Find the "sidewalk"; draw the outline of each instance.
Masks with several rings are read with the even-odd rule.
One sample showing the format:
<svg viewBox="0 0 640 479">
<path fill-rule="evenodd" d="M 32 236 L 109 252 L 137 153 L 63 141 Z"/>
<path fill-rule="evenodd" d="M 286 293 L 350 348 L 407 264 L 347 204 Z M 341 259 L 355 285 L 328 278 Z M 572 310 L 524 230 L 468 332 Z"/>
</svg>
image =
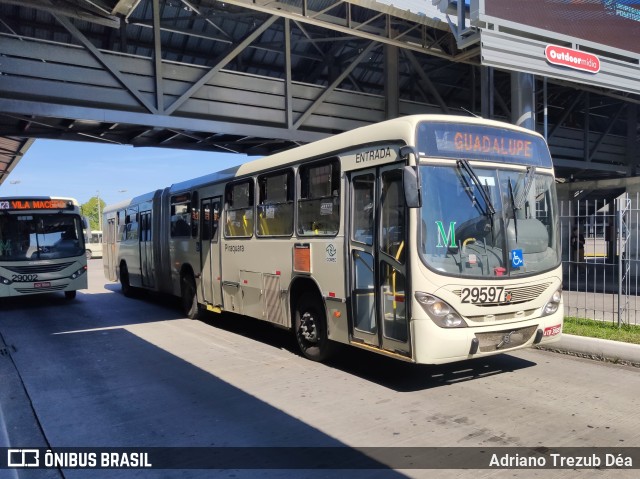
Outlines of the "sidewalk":
<svg viewBox="0 0 640 479">
<path fill-rule="evenodd" d="M 539 348 L 554 351 L 558 351 L 598 360 L 604 360 L 614 362 L 624 362 L 640 367 L 640 345 L 615 341 L 572 335 L 563 333 L 559 341 L 551 344 L 547 347 Z"/>
</svg>

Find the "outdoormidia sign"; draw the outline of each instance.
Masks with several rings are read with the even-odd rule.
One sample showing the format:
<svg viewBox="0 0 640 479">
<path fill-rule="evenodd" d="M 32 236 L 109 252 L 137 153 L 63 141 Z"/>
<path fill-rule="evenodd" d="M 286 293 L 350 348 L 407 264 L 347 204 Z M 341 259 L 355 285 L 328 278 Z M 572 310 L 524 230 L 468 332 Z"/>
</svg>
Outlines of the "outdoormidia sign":
<svg viewBox="0 0 640 479">
<path fill-rule="evenodd" d="M 600 69 L 600 62 L 597 56 L 589 53 L 555 45 L 547 45 L 545 49 L 545 55 L 546 59 L 549 63 L 574 69 L 591 73 L 597 73 Z"/>
</svg>

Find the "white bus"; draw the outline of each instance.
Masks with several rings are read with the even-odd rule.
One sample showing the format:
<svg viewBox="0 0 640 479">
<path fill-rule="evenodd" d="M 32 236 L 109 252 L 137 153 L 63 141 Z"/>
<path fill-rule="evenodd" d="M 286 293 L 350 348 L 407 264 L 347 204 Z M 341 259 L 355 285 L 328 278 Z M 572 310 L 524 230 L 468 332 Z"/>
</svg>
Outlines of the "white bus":
<svg viewBox="0 0 640 479">
<path fill-rule="evenodd" d="M 87 288 L 87 266 L 83 233 L 83 222 L 77 201 L 69 198 L 43 197 L 0 198 L 0 297 L 16 296 L 63 291 L 67 299 L 75 298 L 77 290 Z"/>
<path fill-rule="evenodd" d="M 207 176 L 160 189 L 105 209 L 105 271 L 109 280 L 120 280 L 125 296 L 137 287 L 181 296 L 186 316 L 196 318 L 201 310 L 236 312 L 292 329 L 304 356 L 323 361 L 337 343 L 348 344 L 403 360 L 435 364 L 495 354 L 558 339 L 562 330 L 561 257 L 558 214 L 552 161 L 544 139 L 536 133 L 503 123 L 463 117 L 423 115 L 400 118 L 358 129 Z"/>
<path fill-rule="evenodd" d="M 102 231 L 94 231 L 86 230 L 85 234 L 86 256 L 88 260 L 94 258 L 102 258 L 103 252 L 103 235 Z"/>
</svg>

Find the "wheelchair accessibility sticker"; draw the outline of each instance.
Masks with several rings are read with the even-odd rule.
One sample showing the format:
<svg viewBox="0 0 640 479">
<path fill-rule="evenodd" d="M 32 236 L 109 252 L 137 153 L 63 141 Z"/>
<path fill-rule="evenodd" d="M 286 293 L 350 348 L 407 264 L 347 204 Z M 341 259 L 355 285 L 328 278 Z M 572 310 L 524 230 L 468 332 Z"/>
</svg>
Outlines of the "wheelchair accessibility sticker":
<svg viewBox="0 0 640 479">
<path fill-rule="evenodd" d="M 522 249 L 513 249 L 515 250 L 511 250 L 510 254 L 511 264 L 512 268 L 519 268 L 524 265 L 523 254 Z"/>
</svg>

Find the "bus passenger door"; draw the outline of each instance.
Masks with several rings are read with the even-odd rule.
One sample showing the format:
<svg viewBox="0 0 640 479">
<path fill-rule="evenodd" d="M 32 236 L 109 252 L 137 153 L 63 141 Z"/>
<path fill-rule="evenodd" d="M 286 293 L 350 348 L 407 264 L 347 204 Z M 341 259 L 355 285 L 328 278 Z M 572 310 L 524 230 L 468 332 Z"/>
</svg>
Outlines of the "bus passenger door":
<svg viewBox="0 0 640 479">
<path fill-rule="evenodd" d="M 405 296 L 407 245 L 406 210 L 402 180 L 402 168 L 395 165 L 356 172 L 351 175 L 350 268 L 352 308 L 353 315 L 352 336 L 356 341 L 403 355 L 409 355 L 411 351 Z"/>
<path fill-rule="evenodd" d="M 219 219 L 221 204 L 221 197 L 210 198 L 202 199 L 201 204 L 200 252 L 202 277 L 200 282 L 202 290 L 202 297 L 206 305 L 214 307 L 218 307 L 222 304 L 221 295 L 221 276 L 220 255 L 218 249 L 218 233 Z"/>
<path fill-rule="evenodd" d="M 152 288 L 155 286 L 154 275 L 154 270 L 153 247 L 152 240 L 151 215 L 151 211 L 140 212 L 140 254 L 141 284 L 145 287 Z"/>
<path fill-rule="evenodd" d="M 375 214 L 376 206 L 375 202 L 376 180 L 375 170 L 367 170 L 351 174 L 351 212 L 350 235 L 351 291 L 353 317 L 352 336 L 357 340 L 378 347 L 380 344 L 378 330 L 378 320 L 376 294 L 376 281 L 375 222 Z"/>
<path fill-rule="evenodd" d="M 379 194 L 380 202 L 378 223 L 379 227 L 379 237 L 378 252 L 379 256 L 378 269 L 380 303 L 380 316 L 382 324 L 381 340 L 383 349 L 408 356 L 411 352 L 411 345 L 409 329 L 409 313 L 410 297 L 406 296 L 407 288 L 407 269 L 406 260 L 409 256 L 407 242 L 408 238 L 407 211 L 404 194 L 403 177 L 403 168 L 396 166 L 380 168 L 379 181 Z"/>
<path fill-rule="evenodd" d="M 107 269 L 107 276 L 110 281 L 117 281 L 116 270 L 116 237 L 117 233 L 115 216 L 107 219 L 106 244 L 105 243 L 106 249 L 103 253 L 103 263 Z"/>
</svg>

